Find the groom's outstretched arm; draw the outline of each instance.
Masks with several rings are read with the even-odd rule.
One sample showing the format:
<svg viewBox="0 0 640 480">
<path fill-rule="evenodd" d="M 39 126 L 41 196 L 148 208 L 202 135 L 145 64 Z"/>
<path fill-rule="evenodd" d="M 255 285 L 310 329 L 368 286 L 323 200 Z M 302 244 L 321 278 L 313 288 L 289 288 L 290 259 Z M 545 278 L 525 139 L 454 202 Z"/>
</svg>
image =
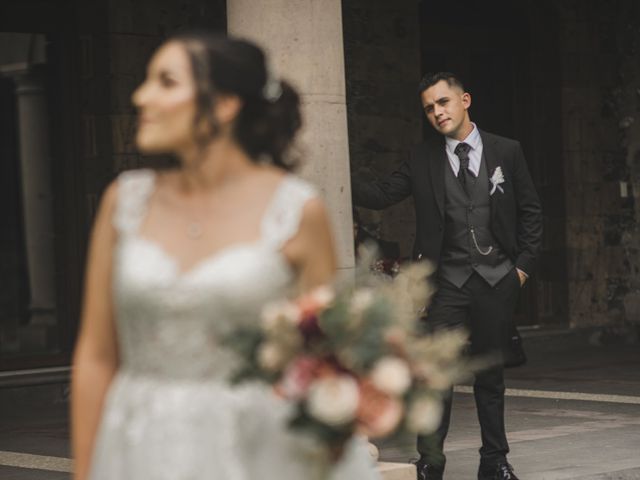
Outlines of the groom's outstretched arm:
<svg viewBox="0 0 640 480">
<path fill-rule="evenodd" d="M 401 166 L 386 178 L 378 181 L 366 181 L 355 176 L 352 177 L 352 197 L 354 205 L 371 209 L 378 210 L 386 208 L 399 202 L 411 195 L 411 175 L 410 168 L 407 162 L 403 162 Z"/>
<path fill-rule="evenodd" d="M 526 163 L 522 149 L 518 143 L 515 156 L 513 176 L 515 187 L 515 197 L 517 205 L 517 233 L 518 255 L 516 262 L 516 267 L 528 275 L 532 274 L 535 268 L 536 259 L 541 243 L 543 228 L 541 204 Z"/>
</svg>

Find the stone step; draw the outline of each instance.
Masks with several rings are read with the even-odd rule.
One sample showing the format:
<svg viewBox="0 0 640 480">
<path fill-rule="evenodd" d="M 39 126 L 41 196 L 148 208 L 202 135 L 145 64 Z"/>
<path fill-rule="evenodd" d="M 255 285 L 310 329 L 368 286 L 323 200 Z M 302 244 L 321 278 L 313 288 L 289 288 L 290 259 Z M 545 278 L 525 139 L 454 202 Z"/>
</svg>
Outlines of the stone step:
<svg viewBox="0 0 640 480">
<path fill-rule="evenodd" d="M 380 472 L 382 480 L 416 480 L 417 475 L 415 466 L 411 464 L 401 463 L 378 462 L 378 471 Z"/>
</svg>

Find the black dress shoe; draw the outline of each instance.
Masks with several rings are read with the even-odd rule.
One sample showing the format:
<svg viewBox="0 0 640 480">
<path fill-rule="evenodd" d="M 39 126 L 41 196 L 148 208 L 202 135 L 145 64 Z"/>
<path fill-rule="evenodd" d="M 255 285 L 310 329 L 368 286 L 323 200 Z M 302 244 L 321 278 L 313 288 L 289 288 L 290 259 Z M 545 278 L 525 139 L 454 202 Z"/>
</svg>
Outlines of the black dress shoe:
<svg viewBox="0 0 640 480">
<path fill-rule="evenodd" d="M 487 469 L 480 467 L 478 474 L 478 480 L 519 480 L 515 474 L 512 466 L 508 463 L 502 463 L 492 468 Z"/>
<path fill-rule="evenodd" d="M 418 460 L 412 463 L 416 466 L 417 474 L 417 480 L 443 480 L 443 472 L 432 465 L 427 463 L 422 460 Z"/>
</svg>

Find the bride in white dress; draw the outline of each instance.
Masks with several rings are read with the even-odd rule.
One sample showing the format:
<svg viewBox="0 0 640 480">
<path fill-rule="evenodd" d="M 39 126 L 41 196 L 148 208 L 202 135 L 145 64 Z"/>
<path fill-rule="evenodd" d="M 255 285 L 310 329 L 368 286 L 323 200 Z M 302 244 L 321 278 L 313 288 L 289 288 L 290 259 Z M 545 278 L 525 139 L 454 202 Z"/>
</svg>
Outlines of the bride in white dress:
<svg viewBox="0 0 640 480">
<path fill-rule="evenodd" d="M 268 78 L 263 52 L 251 43 L 227 38 L 187 34 L 165 42 L 150 60 L 146 79 L 132 97 L 140 116 L 136 144 L 146 154 L 175 154 L 180 168 L 165 171 L 139 170 L 124 173 L 106 189 L 96 220 L 89 250 L 81 330 L 74 357 L 72 392 L 72 431 L 76 480 L 298 480 L 315 479 L 366 480 L 378 477 L 365 443 L 354 439 L 346 447 L 340 461 L 325 475 L 326 459 L 315 442 L 287 429 L 289 405 L 261 384 L 230 386 L 227 378 L 238 360 L 220 344 L 221 337 L 240 324 L 257 321 L 263 304 L 295 290 L 304 290 L 332 280 L 335 269 L 334 251 L 325 209 L 312 186 L 286 172 L 286 150 L 300 125 L 299 98 L 290 85 Z"/>
</svg>

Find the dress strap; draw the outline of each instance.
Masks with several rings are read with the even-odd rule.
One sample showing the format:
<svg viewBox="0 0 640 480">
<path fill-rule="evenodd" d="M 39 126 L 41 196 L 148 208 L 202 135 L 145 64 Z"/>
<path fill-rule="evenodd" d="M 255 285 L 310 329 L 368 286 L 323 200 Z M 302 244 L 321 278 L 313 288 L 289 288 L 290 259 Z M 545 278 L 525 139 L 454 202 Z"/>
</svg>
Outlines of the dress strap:
<svg viewBox="0 0 640 480">
<path fill-rule="evenodd" d="M 280 183 L 263 217 L 261 226 L 262 240 L 274 249 L 279 249 L 298 232 L 304 207 L 309 200 L 318 197 L 317 189 L 307 182 L 293 175 L 287 175 Z"/>
<path fill-rule="evenodd" d="M 155 172 L 150 169 L 140 169 L 122 172 L 117 178 L 118 188 L 117 198 L 113 221 L 116 230 L 121 234 L 132 234 L 137 231 L 146 213 L 147 209 L 148 199 L 153 191 L 155 180 Z"/>
</svg>

